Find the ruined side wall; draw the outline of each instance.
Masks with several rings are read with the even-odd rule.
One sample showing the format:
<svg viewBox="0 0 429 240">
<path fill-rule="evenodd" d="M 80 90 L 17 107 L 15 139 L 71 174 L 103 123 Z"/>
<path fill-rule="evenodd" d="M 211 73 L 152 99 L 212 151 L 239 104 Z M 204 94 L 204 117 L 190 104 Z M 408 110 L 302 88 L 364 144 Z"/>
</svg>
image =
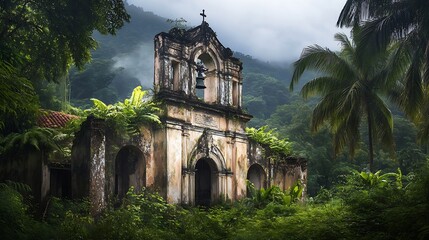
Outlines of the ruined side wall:
<svg viewBox="0 0 429 240">
<path fill-rule="evenodd" d="M 269 159 L 264 156 L 264 150 L 262 146 L 256 142 L 251 140 L 249 140 L 248 151 L 248 170 L 252 165 L 256 164 L 262 167 L 263 171 L 264 169 L 264 174 L 263 178 L 264 181 L 262 185 L 265 189 L 266 188 L 271 184 L 272 175 L 271 166 Z"/>
<path fill-rule="evenodd" d="M 83 125 L 80 131 L 76 135 L 75 139 L 74 139 L 71 153 L 71 157 L 72 189 L 72 198 L 83 198 L 89 196 L 89 167 L 88 163 L 90 158 L 90 138 L 91 136 L 90 131 L 86 130 L 85 125 Z"/>
<path fill-rule="evenodd" d="M 297 165 L 292 165 L 292 164 L 288 166 L 284 165 L 280 166 L 274 166 L 273 171 L 273 184 L 278 186 L 283 190 L 287 190 L 291 188 L 293 186 L 299 181 L 304 185 L 304 188 L 306 186 L 307 178 L 307 170 L 301 166 Z"/>
<path fill-rule="evenodd" d="M 89 117 L 82 125 L 81 129 L 73 143 L 72 152 L 72 198 L 78 198 L 89 197 L 91 205 L 91 212 L 94 216 L 98 214 L 106 207 L 106 179 L 105 150 L 106 138 L 104 134 L 104 121 L 100 119 L 94 119 L 93 117 Z"/>
<path fill-rule="evenodd" d="M 254 164 L 259 164 L 264 170 L 266 174 L 267 186 L 264 187 L 275 185 L 281 188 L 279 189 L 285 190 L 289 189 L 299 181 L 304 187 L 304 195 L 307 181 L 307 160 L 297 157 L 289 156 L 282 159 L 278 159 L 271 163 L 268 158 L 264 154 L 264 150 L 262 146 L 254 141 L 250 141 L 248 150 L 249 152 L 248 167 Z"/>
</svg>

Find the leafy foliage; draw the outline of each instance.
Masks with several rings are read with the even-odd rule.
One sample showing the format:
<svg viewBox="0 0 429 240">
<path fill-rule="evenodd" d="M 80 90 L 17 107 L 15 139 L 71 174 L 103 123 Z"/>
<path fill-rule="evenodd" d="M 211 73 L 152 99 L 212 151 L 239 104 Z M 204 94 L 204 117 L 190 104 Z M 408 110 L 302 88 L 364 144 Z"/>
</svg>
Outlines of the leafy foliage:
<svg viewBox="0 0 429 240">
<path fill-rule="evenodd" d="M 429 69 L 428 65 L 429 53 L 427 50 L 429 45 L 429 37 L 427 33 L 429 29 L 429 25 L 427 23 L 429 7 L 426 1 L 414 0 L 386 1 L 382 0 L 370 1 L 347 0 L 338 19 L 337 26 L 352 26 L 361 25 L 363 30 L 363 35 L 362 37 L 366 51 L 371 52 L 386 48 L 393 42 L 399 45 L 402 51 L 410 61 L 409 65 L 397 69 L 404 73 L 404 77 L 398 81 L 399 91 L 393 99 L 404 111 L 407 115 L 413 119 L 425 116 L 427 103 L 426 98 L 429 79 Z M 429 137 L 428 132 L 421 131 L 420 139 L 426 141 Z"/>
<path fill-rule="evenodd" d="M 35 116 L 37 116 L 38 108 L 39 104 L 32 85 L 27 79 L 20 76 L 17 71 L 19 71 L 11 64 L 0 60 L 0 133 L 5 135 L 12 132 L 22 131 L 35 123 Z"/>
<path fill-rule="evenodd" d="M 323 191 L 317 202 L 310 199 L 303 201 L 297 201 L 300 197 L 299 184 L 286 193 L 274 187 L 258 191 L 250 198 L 228 205 L 218 206 L 203 210 L 187 206 L 186 208 L 169 204 L 158 194 L 145 189 L 138 194 L 134 193 L 133 188 L 129 190 L 120 207 L 107 209 L 96 221 L 90 214 L 86 203 L 52 200 L 44 222 L 35 220 L 28 212 L 28 206 L 24 204 L 21 195 L 6 184 L 0 184 L 0 238 L 9 239 L 34 237 L 38 238 L 81 239 L 238 239 L 396 239 L 426 239 L 429 222 L 429 190 L 425 187 L 429 182 L 428 169 L 426 165 L 419 173 L 404 177 L 400 172 L 383 174 L 377 173 L 355 172 L 344 177 L 344 181 L 333 189 Z"/>
<path fill-rule="evenodd" d="M 123 2 L 119 0 L 108 0 L 88 2 L 84 1 L 48 1 L 6 0 L 0 4 L 0 48 L 15 51 L 26 61 L 18 69 L 31 79 L 48 79 L 55 80 L 57 76 L 63 76 L 72 62 L 77 66 L 81 67 L 90 60 L 90 50 L 97 45 L 91 35 L 94 29 L 104 34 L 115 34 L 125 21 L 129 21 L 129 16 L 125 11 Z M 7 60 L 8 54 L 1 54 L 1 60 Z"/>
<path fill-rule="evenodd" d="M 251 139 L 265 147 L 269 149 L 270 153 L 279 154 L 283 156 L 287 156 L 291 155 L 292 151 L 291 146 L 293 145 L 286 138 L 282 139 L 278 139 L 275 135 L 274 133 L 275 129 L 267 130 L 268 126 L 264 126 L 258 129 L 252 128 L 246 128 L 246 133 L 250 139 Z"/>
<path fill-rule="evenodd" d="M 98 118 L 105 119 L 118 133 L 125 132 L 132 134 L 138 133 L 140 125 L 145 123 L 159 125 L 161 124 L 158 114 L 160 110 L 156 103 L 150 100 L 146 100 L 144 99 L 148 92 L 141 89 L 141 85 L 134 89 L 130 98 L 112 105 L 111 104 L 107 105 L 103 102 L 97 99 L 91 99 L 93 103 L 93 108 L 84 111 L 88 115 L 93 115 Z"/>
<path fill-rule="evenodd" d="M 51 128 L 47 128 L 33 127 L 35 128 L 29 129 L 22 133 L 11 133 L 1 140 L 0 145 L 3 146 L 3 150 L 2 154 L 10 155 L 17 155 L 17 153 L 26 154 L 32 151 L 45 151 L 60 150 L 60 149 L 54 137 L 58 132 Z"/>
<path fill-rule="evenodd" d="M 381 187 L 379 188 L 387 187 L 389 184 L 394 183 L 398 189 L 402 189 L 402 173 L 400 169 L 398 167 L 398 173 L 391 173 L 381 174 L 381 170 L 378 171 L 374 173 L 368 172 L 364 172 L 358 173 L 363 184 L 368 186 L 369 187 Z M 395 181 L 391 181 L 390 178 L 394 177 Z"/>
<path fill-rule="evenodd" d="M 245 204 L 249 204 L 253 207 L 258 208 L 263 208 L 267 206 L 267 205 L 271 203 L 290 206 L 291 204 L 301 200 L 303 191 L 304 189 L 302 185 L 299 181 L 289 189 L 283 192 L 279 187 L 274 185 L 267 188 L 255 189 L 254 185 L 251 182 L 247 181 L 247 188 L 250 193 L 250 197 L 244 200 Z"/>
</svg>

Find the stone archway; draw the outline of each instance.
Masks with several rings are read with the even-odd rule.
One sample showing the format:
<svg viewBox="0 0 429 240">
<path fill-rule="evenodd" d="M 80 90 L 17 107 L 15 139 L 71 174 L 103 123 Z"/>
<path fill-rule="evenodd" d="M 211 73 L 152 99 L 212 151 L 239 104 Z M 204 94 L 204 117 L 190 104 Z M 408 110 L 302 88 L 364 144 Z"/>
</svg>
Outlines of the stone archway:
<svg viewBox="0 0 429 240">
<path fill-rule="evenodd" d="M 251 182 L 257 190 L 262 189 L 260 188 L 266 187 L 266 174 L 262 166 L 258 164 L 253 164 L 249 169 L 247 175 L 247 180 Z"/>
<path fill-rule="evenodd" d="M 219 194 L 218 191 L 218 185 L 219 179 L 218 173 L 216 170 L 216 166 L 212 159 L 208 158 L 203 158 L 198 160 L 195 166 L 195 205 L 204 206 L 210 206 L 216 199 Z"/>
<path fill-rule="evenodd" d="M 131 186 L 138 190 L 145 186 L 146 182 L 146 166 L 144 157 L 142 151 L 138 148 L 134 146 L 125 146 L 120 149 L 115 159 L 115 183 L 114 192 L 117 197 L 120 198 L 124 197 Z"/>
<path fill-rule="evenodd" d="M 213 142 L 213 138 L 211 132 L 206 129 L 201 136 L 190 155 L 189 160 L 187 164 L 187 168 L 182 170 L 184 184 L 182 186 L 182 202 L 185 203 L 195 205 L 209 205 L 219 200 L 223 197 L 226 198 L 232 194 L 230 190 L 228 182 L 231 182 L 232 173 L 227 170 L 225 158 L 218 147 Z M 210 197 L 208 200 L 208 193 L 202 194 L 202 190 L 210 190 Z"/>
</svg>

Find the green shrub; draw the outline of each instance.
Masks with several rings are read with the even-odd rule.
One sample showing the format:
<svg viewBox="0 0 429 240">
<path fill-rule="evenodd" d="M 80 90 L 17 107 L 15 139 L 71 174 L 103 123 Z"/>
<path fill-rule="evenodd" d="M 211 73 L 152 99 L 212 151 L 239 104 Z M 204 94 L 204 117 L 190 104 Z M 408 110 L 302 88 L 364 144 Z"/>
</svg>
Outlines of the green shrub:
<svg viewBox="0 0 429 240">
<path fill-rule="evenodd" d="M 28 185 L 26 188 L 24 184 L 10 182 L 6 183 L 0 183 L 0 238 L 5 240 L 9 239 L 13 240 L 22 239 L 49 239 L 54 236 L 54 232 L 47 224 L 35 220 L 31 214 L 29 214 L 29 207 L 24 202 L 24 198 L 19 191 L 28 192 Z"/>
</svg>

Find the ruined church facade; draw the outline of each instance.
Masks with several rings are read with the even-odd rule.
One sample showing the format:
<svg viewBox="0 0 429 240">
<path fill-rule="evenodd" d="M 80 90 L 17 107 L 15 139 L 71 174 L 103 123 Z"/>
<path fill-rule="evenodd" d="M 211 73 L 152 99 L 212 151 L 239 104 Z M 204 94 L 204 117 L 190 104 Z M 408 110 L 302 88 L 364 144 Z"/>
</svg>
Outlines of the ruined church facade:
<svg viewBox="0 0 429 240">
<path fill-rule="evenodd" d="M 122 198 L 132 186 L 137 192 L 145 187 L 159 192 L 169 203 L 209 206 L 219 201 L 241 199 L 247 195 L 247 180 L 253 183 L 256 189 L 276 185 L 285 191 L 299 180 L 305 188 L 307 171 L 305 159 L 290 157 L 274 162 L 264 154 L 264 148 L 248 138 L 245 132 L 246 123 L 253 117 L 245 112 L 242 105 L 242 63 L 235 57 L 230 49 L 223 46 L 207 23 L 203 21 L 201 25 L 186 31 L 181 29 L 174 28 L 167 33 L 163 32 L 154 37 L 154 98 L 161 103 L 162 112 L 160 116 L 162 126 L 141 125 L 140 134 L 124 142 L 115 138 L 114 129 L 108 129 L 103 119 L 88 117 L 76 134 L 72 144 L 71 158 L 57 165 L 50 159 L 45 159 L 43 154 L 38 154 L 37 160 L 31 159 L 23 160 L 30 170 L 18 174 L 11 168 L 2 167 L 1 171 L 17 181 L 23 181 L 32 187 L 38 201 L 46 203 L 49 196 L 80 198 L 90 198 L 92 214 L 98 214 L 110 203 Z M 205 66 L 204 73 L 199 72 L 198 66 Z M 204 84 L 196 81 L 204 77 Z"/>
<path fill-rule="evenodd" d="M 232 51 L 221 44 L 217 38 L 215 33 L 204 20 L 201 25 L 187 31 L 174 28 L 169 32 L 156 35 L 154 41 L 154 88 L 155 98 L 162 103 L 163 109 L 161 117 L 164 127 L 154 129 L 142 128 L 143 138 L 146 143 L 145 170 L 146 178 L 143 186 L 157 188 L 168 202 L 195 205 L 210 205 L 218 201 L 235 200 L 245 197 L 247 193 L 247 179 L 259 188 L 277 185 L 285 190 L 299 180 L 305 185 L 307 172 L 305 159 L 292 157 L 276 163 L 264 156 L 264 149 L 259 145 L 249 140 L 245 132 L 246 124 L 253 117 L 245 112 L 242 105 L 242 87 L 243 83 L 242 64 L 239 59 L 235 58 Z M 205 68 L 204 89 L 198 88 L 198 66 L 201 62 Z"/>
<path fill-rule="evenodd" d="M 155 149 L 154 160 L 165 167 L 166 197 L 169 202 L 207 205 L 214 201 L 224 199 L 237 199 L 245 196 L 248 167 L 248 141 L 245 132 L 245 125 L 252 117 L 243 111 L 241 98 L 242 90 L 242 65 L 240 61 L 232 56 L 232 51 L 221 44 L 213 31 L 205 21 L 199 26 L 187 31 L 174 29 L 168 33 L 161 33 L 155 36 L 155 63 L 154 86 L 156 98 L 162 101 L 164 105 L 164 114 L 162 118 L 164 128 L 155 132 L 155 146 L 163 146 Z M 204 84 L 206 89 L 197 89 L 197 62 L 202 62 L 206 68 Z"/>
</svg>

